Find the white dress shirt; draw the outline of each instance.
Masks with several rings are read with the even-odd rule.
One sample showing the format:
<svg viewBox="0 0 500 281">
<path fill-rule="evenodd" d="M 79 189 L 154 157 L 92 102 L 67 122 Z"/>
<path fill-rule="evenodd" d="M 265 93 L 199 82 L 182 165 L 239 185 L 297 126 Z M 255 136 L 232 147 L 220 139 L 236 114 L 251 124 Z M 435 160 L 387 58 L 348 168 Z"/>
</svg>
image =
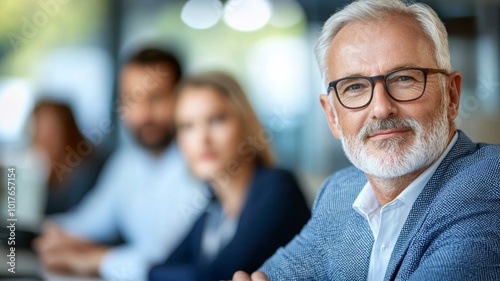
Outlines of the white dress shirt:
<svg viewBox="0 0 500 281">
<path fill-rule="evenodd" d="M 100 275 L 107 280 L 146 280 L 148 271 L 152 265 L 162 262 L 178 245 L 189 231 L 196 218 L 205 210 L 209 198 L 209 194 L 204 184 L 192 176 L 176 145 L 172 144 L 166 151 L 157 157 L 139 148 L 127 146 L 114 153 L 103 170 L 96 186 L 72 212 L 54 217 L 57 223 L 67 231 L 74 235 L 98 242 L 107 242 L 116 239 L 120 233 L 126 243 L 111 249 L 104 258 L 100 266 Z"/>
<path fill-rule="evenodd" d="M 456 142 L 459 134 L 455 134 L 444 153 L 428 168 L 421 174 L 398 196 L 392 201 L 383 206 L 379 202 L 369 182 L 366 183 L 353 204 L 354 210 L 363 216 L 368 222 L 374 237 L 374 243 L 371 254 L 368 276 L 368 281 L 383 280 L 393 250 L 402 228 L 415 201 L 442 161 Z"/>
</svg>

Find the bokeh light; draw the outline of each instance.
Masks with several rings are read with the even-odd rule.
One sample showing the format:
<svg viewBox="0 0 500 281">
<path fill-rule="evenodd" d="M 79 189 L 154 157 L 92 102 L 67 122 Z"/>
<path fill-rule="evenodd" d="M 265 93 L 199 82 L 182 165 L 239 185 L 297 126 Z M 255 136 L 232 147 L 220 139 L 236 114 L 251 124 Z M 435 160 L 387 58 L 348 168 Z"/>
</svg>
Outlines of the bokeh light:
<svg viewBox="0 0 500 281">
<path fill-rule="evenodd" d="M 205 29 L 209 28 L 213 26 L 221 19 L 223 7 L 221 1 L 194 0 L 191 0 L 186 2 L 182 9 L 181 14 L 181 20 L 189 26 L 196 29 Z"/>
<path fill-rule="evenodd" d="M 224 20 L 229 26 L 239 31 L 255 31 L 265 26 L 271 17 L 272 11 L 272 6 L 270 2 L 266 0 L 229 0 L 224 7 Z"/>
</svg>

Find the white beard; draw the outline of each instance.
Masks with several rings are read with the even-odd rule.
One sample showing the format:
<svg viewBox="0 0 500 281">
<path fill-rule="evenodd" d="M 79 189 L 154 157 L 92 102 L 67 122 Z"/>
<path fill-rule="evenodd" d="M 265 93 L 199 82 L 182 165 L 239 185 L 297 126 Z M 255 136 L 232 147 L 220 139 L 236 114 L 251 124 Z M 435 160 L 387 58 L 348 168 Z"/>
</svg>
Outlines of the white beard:
<svg viewBox="0 0 500 281">
<path fill-rule="evenodd" d="M 347 137 L 343 135 L 340 125 L 337 120 L 337 125 L 340 129 L 341 140 L 344 152 L 347 157 L 357 168 L 370 175 L 385 179 L 393 179 L 415 171 L 429 165 L 437 159 L 446 148 L 448 143 L 449 125 L 447 117 L 447 112 L 445 100 L 443 99 L 442 107 L 433 118 L 430 128 L 426 128 L 413 118 L 393 118 L 381 120 L 377 120 L 364 125 L 356 137 Z M 371 151 L 366 143 L 369 134 L 375 131 L 393 128 L 408 128 L 415 138 L 412 144 L 410 138 L 398 137 L 374 142 Z"/>
</svg>

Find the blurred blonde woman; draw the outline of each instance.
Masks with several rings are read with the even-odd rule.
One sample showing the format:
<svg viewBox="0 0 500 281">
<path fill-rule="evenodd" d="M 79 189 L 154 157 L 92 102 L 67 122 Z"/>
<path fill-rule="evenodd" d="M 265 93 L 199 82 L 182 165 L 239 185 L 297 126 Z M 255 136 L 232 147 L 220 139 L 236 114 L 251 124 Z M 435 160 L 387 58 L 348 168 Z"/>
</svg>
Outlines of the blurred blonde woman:
<svg viewBox="0 0 500 281">
<path fill-rule="evenodd" d="M 310 212 L 294 176 L 288 172 L 273 167 L 273 159 L 268 136 L 260 124 L 255 113 L 238 83 L 227 74 L 216 72 L 209 72 L 190 77 L 178 86 L 175 107 L 175 120 L 178 143 L 193 173 L 200 178 L 206 181 L 210 188 L 212 200 L 206 210 L 199 218 L 186 238 L 164 263 L 153 268 L 150 273 L 150 280 L 228 280 L 236 270 L 254 271 L 281 246 L 283 246 L 297 234 L 310 217 Z"/>
</svg>

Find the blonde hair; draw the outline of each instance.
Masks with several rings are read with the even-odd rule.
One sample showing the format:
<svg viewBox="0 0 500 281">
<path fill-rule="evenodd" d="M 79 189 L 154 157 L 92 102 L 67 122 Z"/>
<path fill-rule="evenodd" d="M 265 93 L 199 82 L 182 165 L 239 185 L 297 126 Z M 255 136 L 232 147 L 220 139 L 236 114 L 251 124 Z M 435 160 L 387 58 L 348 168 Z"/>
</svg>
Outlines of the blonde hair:
<svg viewBox="0 0 500 281">
<path fill-rule="evenodd" d="M 184 88 L 189 87 L 210 87 L 216 90 L 217 93 L 229 100 L 239 114 L 245 126 L 245 133 L 244 140 L 250 137 L 255 137 L 261 135 L 265 130 L 261 125 L 252 107 L 239 83 L 231 76 L 222 72 L 213 71 L 211 72 L 205 72 L 189 77 L 181 82 L 177 87 L 175 91 L 176 95 L 175 99 L 178 100 Z M 253 146 L 256 152 L 256 159 L 258 163 L 271 168 L 274 164 L 274 162 L 272 150 L 267 141 L 262 143 L 260 147 Z"/>
</svg>

